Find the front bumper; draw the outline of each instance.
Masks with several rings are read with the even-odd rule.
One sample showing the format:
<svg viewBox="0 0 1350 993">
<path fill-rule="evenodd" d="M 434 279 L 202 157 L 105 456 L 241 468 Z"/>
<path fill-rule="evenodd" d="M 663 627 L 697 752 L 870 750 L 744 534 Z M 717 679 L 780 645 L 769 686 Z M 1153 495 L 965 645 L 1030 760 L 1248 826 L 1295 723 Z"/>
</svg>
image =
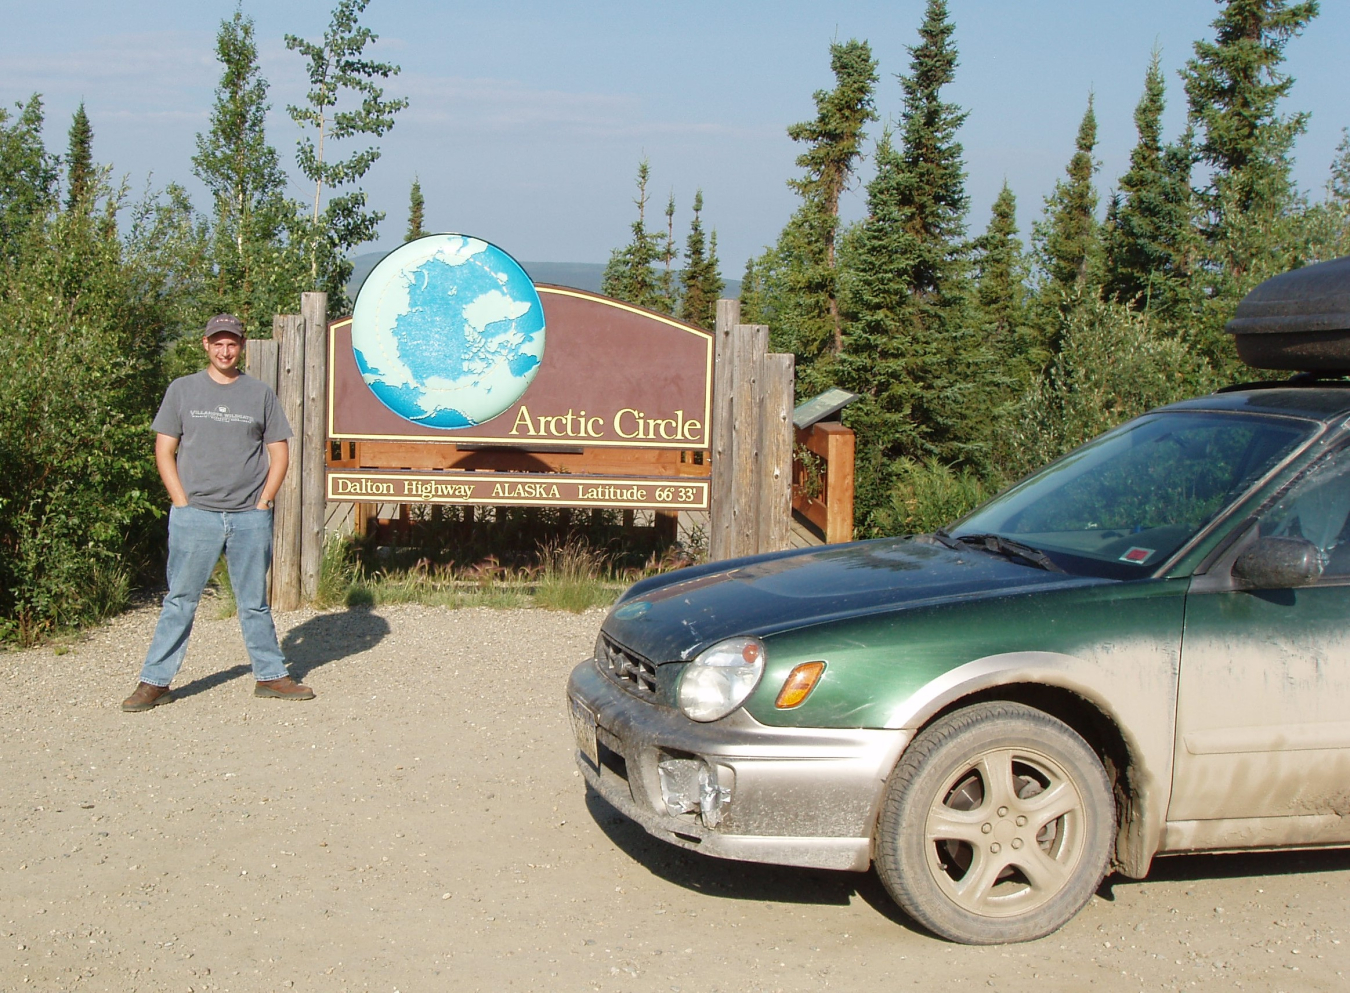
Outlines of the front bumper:
<svg viewBox="0 0 1350 993">
<path fill-rule="evenodd" d="M 677 710 L 647 702 L 613 683 L 590 660 L 574 668 L 566 690 L 580 742 L 594 721 L 596 762 L 578 746 L 577 762 L 589 785 L 614 807 L 653 835 L 678 846 L 725 858 L 808 867 L 865 871 L 871 862 L 871 835 L 888 775 L 914 732 L 894 729 L 832 729 L 771 727 L 759 723 L 743 710 L 706 725 L 690 720 Z M 659 764 L 674 758 L 704 762 L 722 795 L 717 818 L 698 812 L 671 814 L 663 793 Z"/>
</svg>

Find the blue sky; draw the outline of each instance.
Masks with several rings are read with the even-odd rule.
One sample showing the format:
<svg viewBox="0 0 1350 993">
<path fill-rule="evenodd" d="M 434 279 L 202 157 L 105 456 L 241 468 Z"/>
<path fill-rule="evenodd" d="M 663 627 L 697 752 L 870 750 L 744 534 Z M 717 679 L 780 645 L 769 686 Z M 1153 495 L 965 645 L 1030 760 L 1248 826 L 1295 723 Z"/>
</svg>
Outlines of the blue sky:
<svg viewBox="0 0 1350 993">
<path fill-rule="evenodd" d="M 866 38 L 880 62 L 879 109 L 883 121 L 899 116 L 902 95 L 894 74 L 905 71 L 924 2 L 629 2 L 373 0 L 363 20 L 382 36 L 370 53 L 404 67 L 388 91 L 411 99 L 365 184 L 374 205 L 388 213 L 379 247 L 392 248 L 402 239 L 410 179 L 421 177 L 431 227 L 484 236 L 523 260 L 599 263 L 628 236 L 637 161 L 650 159 L 655 213 L 674 191 L 681 244 L 695 188 L 704 189 L 706 223 L 717 228 L 725 275 L 738 276 L 746 257 L 774 239 L 796 203 L 784 181 L 797 173 L 786 125 L 813 116 L 812 91 L 831 85 L 826 48 L 832 39 Z M 1177 73 L 1220 9 L 1210 0 L 950 0 L 961 64 L 948 96 L 970 112 L 963 131 L 973 231 L 983 230 L 993 198 L 1006 177 L 1017 196 L 1024 237 L 1068 159 L 1089 91 L 1096 93 L 1102 200 L 1124 169 L 1135 137 L 1131 117 L 1152 47 L 1159 45 L 1168 83 L 1167 134 L 1176 135 L 1184 120 L 1184 96 Z M 129 177 L 133 190 L 179 180 L 207 205 L 189 167 L 196 133 L 205 129 L 218 72 L 213 49 L 216 28 L 233 4 L 129 0 L 117 4 L 48 0 L 8 4 L 0 44 L 0 98 L 6 105 L 40 91 L 49 113 L 48 144 L 62 150 L 70 114 L 83 98 L 95 128 L 95 156 Z M 1289 46 L 1287 68 L 1298 79 L 1287 109 L 1311 112 L 1310 128 L 1297 147 L 1297 180 L 1319 196 L 1343 126 L 1350 125 L 1349 3 L 1324 0 L 1322 15 Z M 283 108 L 304 95 L 303 63 L 281 40 L 287 31 L 316 39 L 327 25 L 330 4 L 319 0 L 251 0 L 242 9 L 255 19 L 264 73 L 272 85 L 271 140 L 291 167 L 296 133 Z M 846 217 L 862 216 L 861 183 L 843 204 Z"/>
</svg>

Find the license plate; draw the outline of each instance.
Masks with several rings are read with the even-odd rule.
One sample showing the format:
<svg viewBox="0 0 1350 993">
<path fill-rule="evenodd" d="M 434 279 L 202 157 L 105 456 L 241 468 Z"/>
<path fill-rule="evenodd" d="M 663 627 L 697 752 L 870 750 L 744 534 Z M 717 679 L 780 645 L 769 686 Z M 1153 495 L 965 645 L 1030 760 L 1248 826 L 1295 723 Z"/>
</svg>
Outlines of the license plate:
<svg viewBox="0 0 1350 993">
<path fill-rule="evenodd" d="M 569 700 L 572 726 L 577 747 L 595 768 L 599 767 L 596 725 L 593 715 L 575 700 Z"/>
</svg>

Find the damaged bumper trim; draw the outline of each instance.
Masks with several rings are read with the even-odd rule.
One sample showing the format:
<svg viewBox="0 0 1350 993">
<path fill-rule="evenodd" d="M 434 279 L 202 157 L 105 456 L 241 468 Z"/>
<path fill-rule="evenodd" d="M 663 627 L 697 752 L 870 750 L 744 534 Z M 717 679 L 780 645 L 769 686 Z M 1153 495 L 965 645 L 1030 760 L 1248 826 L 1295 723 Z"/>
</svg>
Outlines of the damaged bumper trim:
<svg viewBox="0 0 1350 993">
<path fill-rule="evenodd" d="M 762 725 L 742 710 L 709 725 L 690 721 L 677 711 L 637 699 L 613 686 L 590 661 L 574 669 L 567 688 L 574 721 L 594 719 L 598 761 L 594 761 L 584 726 L 578 732 L 577 762 L 588 784 L 612 806 L 656 837 L 681 847 L 724 858 L 806 867 L 864 871 L 870 866 L 872 830 L 886 779 L 913 732 L 896 729 L 781 728 Z M 667 763 L 666 792 L 670 791 L 670 760 L 694 760 L 711 770 L 722 799 L 718 816 L 710 819 L 699 811 L 677 814 L 663 791 L 661 764 Z"/>
</svg>

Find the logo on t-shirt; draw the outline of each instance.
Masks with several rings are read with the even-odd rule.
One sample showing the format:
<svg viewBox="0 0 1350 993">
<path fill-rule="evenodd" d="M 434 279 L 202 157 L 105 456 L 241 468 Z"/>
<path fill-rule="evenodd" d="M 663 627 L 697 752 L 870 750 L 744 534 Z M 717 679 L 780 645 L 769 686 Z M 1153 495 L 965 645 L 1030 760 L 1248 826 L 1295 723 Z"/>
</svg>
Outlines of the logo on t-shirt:
<svg viewBox="0 0 1350 993">
<path fill-rule="evenodd" d="M 229 423 L 254 423 L 254 418 L 245 414 L 232 414 L 227 405 L 220 405 L 214 410 L 189 410 L 189 416 L 195 419 L 208 418 L 216 422 Z"/>
</svg>

